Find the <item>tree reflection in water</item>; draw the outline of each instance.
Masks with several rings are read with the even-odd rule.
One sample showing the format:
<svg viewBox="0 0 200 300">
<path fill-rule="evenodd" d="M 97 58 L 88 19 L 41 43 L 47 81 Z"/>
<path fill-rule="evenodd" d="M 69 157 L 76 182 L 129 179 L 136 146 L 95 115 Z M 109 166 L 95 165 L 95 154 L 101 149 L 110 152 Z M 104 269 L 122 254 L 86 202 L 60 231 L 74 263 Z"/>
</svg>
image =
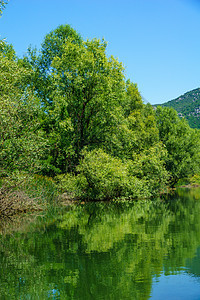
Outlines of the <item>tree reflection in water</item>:
<svg viewBox="0 0 200 300">
<path fill-rule="evenodd" d="M 180 190 L 175 194 L 167 199 L 148 200 L 133 202 L 129 201 L 104 203 L 98 202 L 73 207 L 68 210 L 54 216 L 39 218 L 26 229 L 22 228 L 9 234 L 2 234 L 1 239 L 0 273 L 1 277 L 1 299 L 46 299 L 50 298 L 55 299 L 149 299 L 152 289 L 152 282 L 162 274 L 167 275 L 177 274 L 185 268 L 195 276 L 200 276 L 200 267 L 195 260 L 196 249 L 200 246 L 200 201 L 199 197 L 200 192 L 197 188 L 193 190 Z"/>
</svg>

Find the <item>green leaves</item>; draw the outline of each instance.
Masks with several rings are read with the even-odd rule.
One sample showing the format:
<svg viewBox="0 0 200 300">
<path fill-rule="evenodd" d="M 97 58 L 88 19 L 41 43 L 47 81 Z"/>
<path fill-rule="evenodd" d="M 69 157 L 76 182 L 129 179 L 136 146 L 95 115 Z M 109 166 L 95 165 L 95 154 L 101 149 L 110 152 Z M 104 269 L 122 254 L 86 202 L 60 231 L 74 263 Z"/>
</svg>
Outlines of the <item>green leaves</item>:
<svg viewBox="0 0 200 300">
<path fill-rule="evenodd" d="M 123 117 L 120 107 L 124 95 L 125 87 L 123 69 L 122 64 L 112 57 L 107 58 L 106 53 L 106 42 L 95 39 L 83 42 L 79 35 L 67 25 L 58 27 L 56 30 L 47 35 L 42 46 L 41 55 L 38 59 L 32 56 L 32 61 L 33 67 L 37 69 L 38 77 L 36 80 L 36 91 L 41 100 L 47 116 L 45 122 L 45 127 L 51 140 L 53 161 L 54 165 L 64 172 L 68 170 L 73 170 L 79 159 L 81 150 L 86 146 L 93 148 L 104 144 L 106 148 L 111 148 L 116 147 L 111 145 L 116 139 L 112 136 L 116 134 L 118 124 L 120 123 L 120 116 Z M 71 150 L 69 156 L 69 148 L 74 150 L 73 158 Z M 55 152 L 55 139 L 57 139 Z"/>
<path fill-rule="evenodd" d="M 40 119 L 41 115 L 40 104 L 37 98 L 34 96 L 27 83 L 30 75 L 30 71 L 20 65 L 20 62 L 14 59 L 9 55 L 8 57 L 4 52 L 0 54 L 0 104 L 1 108 L 0 123 L 0 165 L 1 171 L 8 172 L 16 170 L 14 169 L 23 170 L 27 170 L 34 172 L 37 170 L 41 169 L 41 162 L 39 162 L 45 149 L 45 143 L 43 134 L 40 128 Z"/>
<path fill-rule="evenodd" d="M 8 0 L 0 0 L 0 17 L 1 17 L 3 10 L 8 2 Z"/>
<path fill-rule="evenodd" d="M 61 57 L 63 53 L 63 46 L 67 41 L 69 38 L 74 42 L 72 43 L 76 43 L 81 44 L 82 40 L 81 36 L 72 28 L 67 24 L 66 25 L 62 25 L 57 28 L 46 35 L 44 41 L 41 46 L 40 69 L 41 67 L 42 72 L 46 75 L 50 72 L 52 62 L 55 57 Z"/>
<path fill-rule="evenodd" d="M 54 60 L 52 65 L 53 69 L 53 79 L 55 87 L 56 87 L 53 93 L 54 97 L 54 105 L 56 106 L 57 99 L 62 100 L 73 125 L 75 137 L 73 138 L 77 141 L 74 146 L 78 155 L 85 144 L 86 145 L 90 144 L 92 139 L 94 141 L 100 140 L 96 132 L 101 135 L 101 139 L 106 140 L 102 133 L 105 132 L 105 124 L 114 121 L 113 116 L 116 106 L 119 105 L 120 95 L 120 86 L 124 86 L 123 78 L 122 65 L 112 58 L 108 60 L 105 53 L 105 43 L 95 40 L 84 42 L 80 45 L 74 43 L 68 39 L 68 41 L 64 46 L 64 51 L 61 58 L 57 57 Z"/>
<path fill-rule="evenodd" d="M 172 182 L 175 183 L 179 180 L 178 179 L 193 175 L 199 171 L 200 138 L 199 131 L 190 128 L 188 124 L 184 119 L 180 119 L 177 114 L 176 111 L 171 108 L 166 108 L 158 107 L 156 111 L 156 115 L 160 138 L 160 139 L 166 147 L 168 152 L 168 156 L 166 160 L 166 167 L 170 174 Z"/>
<path fill-rule="evenodd" d="M 199 172 L 200 158 L 200 139 L 199 132 L 191 129 L 187 123 L 179 118 L 174 110 L 157 108 L 156 113 L 150 104 L 145 105 L 136 85 L 129 80 L 125 81 L 124 68 L 122 64 L 112 56 L 107 57 L 106 52 L 107 43 L 103 40 L 96 39 L 83 41 L 79 34 L 68 25 L 63 25 L 46 35 L 39 54 L 36 49 L 28 49 L 28 57 L 18 60 L 12 46 L 1 40 L 0 45 L 0 103 L 1 107 L 0 124 L 0 167 L 6 172 L 13 170 L 26 170 L 30 172 L 41 172 L 46 175 L 54 176 L 62 173 L 60 179 L 60 185 L 65 187 L 66 191 L 82 198 L 104 199 L 116 197 L 143 197 L 152 196 L 165 190 L 169 175 L 172 185 L 181 177 L 193 175 Z"/>
<path fill-rule="evenodd" d="M 96 199 L 100 200 L 105 199 L 111 199 L 119 197 L 132 197 L 132 198 L 149 196 L 147 189 L 146 189 L 143 181 L 139 179 L 135 176 L 131 176 L 130 171 L 129 173 L 128 163 L 123 163 L 119 158 L 113 157 L 109 155 L 102 150 L 98 149 L 90 152 L 86 152 L 83 159 L 80 164 L 77 168 L 79 174 L 77 178 L 77 187 L 79 191 L 81 197 L 89 199 Z M 85 180 L 81 179 L 81 182 L 79 178 L 85 178 Z"/>
</svg>

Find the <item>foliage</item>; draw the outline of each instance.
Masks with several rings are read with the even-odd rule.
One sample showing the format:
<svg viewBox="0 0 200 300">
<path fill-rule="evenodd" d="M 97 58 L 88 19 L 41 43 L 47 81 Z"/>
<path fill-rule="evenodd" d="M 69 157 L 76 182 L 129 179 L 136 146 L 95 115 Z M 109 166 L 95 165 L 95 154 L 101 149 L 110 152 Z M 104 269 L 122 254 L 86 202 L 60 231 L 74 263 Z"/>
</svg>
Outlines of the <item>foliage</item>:
<svg viewBox="0 0 200 300">
<path fill-rule="evenodd" d="M 126 197 L 138 198 L 154 196 L 165 191 L 167 184 L 173 185 L 180 179 L 193 176 L 200 172 L 200 138 L 199 131 L 191 129 L 184 119 L 180 119 L 173 109 L 157 107 L 156 112 L 150 104 L 144 104 L 136 84 L 125 78 L 123 65 L 115 58 L 106 54 L 107 44 L 104 40 L 94 39 L 84 41 L 78 33 L 68 25 L 62 25 L 46 35 L 39 51 L 29 48 L 27 56 L 22 59 L 18 58 L 12 46 L 3 41 L 0 42 L 0 103 L 1 107 L 0 124 L 0 165 L 1 177 L 10 176 L 10 180 L 14 174 L 23 170 L 30 174 L 37 174 L 54 177 L 61 192 L 65 192 L 72 196 L 87 199 L 106 199 Z"/>
<path fill-rule="evenodd" d="M 160 105 L 163 107 L 170 107 L 176 110 L 178 113 L 180 117 L 184 117 L 192 128 L 200 128 L 200 88 L 198 88 L 184 94 L 179 97 L 175 99 L 162 104 Z"/>
<path fill-rule="evenodd" d="M 22 169 L 34 172 L 42 169 L 41 159 L 45 150 L 46 140 L 45 142 L 43 133 L 40 129 L 40 119 L 41 115 L 40 104 L 38 100 L 29 88 L 27 82 L 29 75 L 29 71 L 21 66 L 19 61 L 15 60 L 12 54 L 11 58 L 12 49 L 8 47 L 11 51 L 0 53 L 0 67 L 1 71 L 0 78 L 0 88 L 2 95 L 0 99 L 1 110 L 0 121 L 0 138 L 1 142 L 0 147 L 0 167 L 1 171 L 6 172 L 13 171 L 17 169 Z"/>
<path fill-rule="evenodd" d="M 76 195 L 77 197 L 77 180 L 75 175 L 71 173 L 67 173 L 65 174 L 61 174 L 56 176 L 55 179 L 58 188 L 61 193 L 66 193 L 74 198 Z"/>
<path fill-rule="evenodd" d="M 10 60 L 16 60 L 17 56 L 16 58 L 16 55 L 15 51 L 12 45 L 7 43 L 5 40 L 0 40 L 0 53 L 4 56 L 5 56 Z"/>
<path fill-rule="evenodd" d="M 132 197 L 132 198 L 149 196 L 148 190 L 145 186 L 146 182 L 142 179 L 139 179 L 129 173 L 128 163 L 123 163 L 119 158 L 113 157 L 103 151 L 104 150 L 99 149 L 89 152 L 85 153 L 84 157 L 77 168 L 79 174 L 77 177 L 77 185 L 81 197 L 91 199 L 96 199 L 100 200 L 105 199 L 110 199 L 118 197 Z"/>
<path fill-rule="evenodd" d="M 83 158 L 76 169 L 77 176 L 70 174 L 56 176 L 62 190 L 82 199 L 95 199 L 100 200 L 127 197 L 134 198 L 149 197 L 164 191 L 167 183 L 168 175 L 163 165 L 166 152 L 161 145 L 158 145 L 141 154 L 136 155 L 133 160 L 127 160 L 123 162 L 120 158 L 113 157 L 105 152 L 101 149 L 93 150 L 89 152 L 85 150 L 83 153 Z"/>
<path fill-rule="evenodd" d="M 0 0 L 0 16 L 1 18 L 2 12 L 8 2 L 8 0 L 3 1 L 5 0 Z"/>
<path fill-rule="evenodd" d="M 139 153 L 143 151 L 147 150 L 155 145 L 159 142 L 159 132 L 157 126 L 154 112 L 152 106 L 149 104 L 145 105 L 142 105 L 140 109 L 136 109 L 132 111 L 129 115 L 127 119 L 128 126 L 127 126 L 130 133 L 131 133 L 130 137 L 126 139 L 126 142 L 131 143 L 131 146 L 129 150 L 131 155 L 133 155 L 133 152 L 138 154 Z"/>
<path fill-rule="evenodd" d="M 167 156 L 167 150 L 163 147 L 162 143 L 158 143 L 146 150 L 139 154 L 135 154 L 133 158 L 134 158 L 133 162 L 129 166 L 130 170 L 130 174 L 136 176 L 140 179 L 145 180 L 146 184 L 146 188 L 149 192 L 151 196 L 162 193 L 166 192 L 167 183 L 169 178 L 169 175 L 165 167 Z"/>
<path fill-rule="evenodd" d="M 179 118 L 176 111 L 171 108 L 163 108 L 159 106 L 156 110 L 157 123 L 159 131 L 160 139 L 165 146 L 168 152 L 168 156 L 166 160 L 166 168 L 171 176 L 171 182 L 175 183 L 181 178 L 189 177 L 199 172 L 200 136 L 199 131 L 190 128 L 187 122 L 183 119 Z"/>
<path fill-rule="evenodd" d="M 200 174 L 197 174 L 193 175 L 190 179 L 190 184 L 193 185 L 200 185 Z"/>
<path fill-rule="evenodd" d="M 15 171 L 9 177 L 1 178 L 0 189 L 0 217 L 9 217 L 21 212 L 38 211 L 44 209 L 48 209 L 56 204 L 56 200 L 58 195 L 58 190 L 56 185 L 52 178 L 39 175 L 31 175 L 27 173 L 23 172 Z"/>
<path fill-rule="evenodd" d="M 76 44 L 69 40 L 64 47 L 64 52 L 61 58 L 57 57 L 54 60 L 52 65 L 53 69 L 53 78 L 56 88 L 53 94 L 53 102 L 49 109 L 50 117 L 57 120 L 61 128 L 61 137 L 64 143 L 62 148 L 65 152 L 64 159 L 67 163 L 67 156 L 71 153 L 72 148 L 74 153 L 71 160 L 74 166 L 80 157 L 80 153 L 84 146 L 89 146 L 89 148 L 94 148 L 101 145 L 111 148 L 114 141 L 112 137 L 116 132 L 119 121 L 117 114 L 120 115 L 119 106 L 119 102 L 121 98 L 122 88 L 124 84 L 121 64 L 112 57 L 108 60 L 105 53 L 106 46 L 105 42 L 101 42 L 97 40 L 88 41 L 84 42 L 80 45 Z"/>
<path fill-rule="evenodd" d="M 52 102 L 51 94 L 53 89 L 52 76 L 52 63 L 55 57 L 61 58 L 63 53 L 64 46 L 70 38 L 73 43 L 81 43 L 82 39 L 78 33 L 72 28 L 67 24 L 65 25 L 61 25 L 57 28 L 46 35 L 42 44 L 39 54 L 37 53 L 37 49 L 28 48 L 28 53 L 27 57 L 24 57 L 24 64 L 28 66 L 34 70 L 32 75 L 31 82 L 32 87 L 39 96 L 44 106 Z"/>
<path fill-rule="evenodd" d="M 51 72 L 52 62 L 56 56 L 57 57 L 61 58 L 63 53 L 63 47 L 66 43 L 69 38 L 75 43 L 79 44 L 83 41 L 81 37 L 71 26 L 67 24 L 65 25 L 61 25 L 57 28 L 46 35 L 43 42 L 41 46 L 41 56 L 39 59 L 41 72 L 42 72 L 44 76 L 49 76 L 47 75 Z"/>
</svg>

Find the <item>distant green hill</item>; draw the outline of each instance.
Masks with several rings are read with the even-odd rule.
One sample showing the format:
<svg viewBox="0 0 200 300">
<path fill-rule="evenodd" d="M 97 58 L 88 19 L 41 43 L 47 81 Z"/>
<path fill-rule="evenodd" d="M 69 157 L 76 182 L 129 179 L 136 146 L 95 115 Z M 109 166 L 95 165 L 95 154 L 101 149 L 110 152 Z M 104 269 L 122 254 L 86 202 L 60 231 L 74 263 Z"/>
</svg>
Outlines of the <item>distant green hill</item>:
<svg viewBox="0 0 200 300">
<path fill-rule="evenodd" d="M 175 109 L 180 117 L 185 117 L 188 121 L 191 127 L 194 128 L 199 128 L 200 130 L 200 88 L 198 88 L 184 94 L 179 97 L 175 99 L 159 105 L 164 106 L 167 107 L 171 107 Z M 158 106 L 158 105 L 154 105 L 154 106 Z"/>
</svg>

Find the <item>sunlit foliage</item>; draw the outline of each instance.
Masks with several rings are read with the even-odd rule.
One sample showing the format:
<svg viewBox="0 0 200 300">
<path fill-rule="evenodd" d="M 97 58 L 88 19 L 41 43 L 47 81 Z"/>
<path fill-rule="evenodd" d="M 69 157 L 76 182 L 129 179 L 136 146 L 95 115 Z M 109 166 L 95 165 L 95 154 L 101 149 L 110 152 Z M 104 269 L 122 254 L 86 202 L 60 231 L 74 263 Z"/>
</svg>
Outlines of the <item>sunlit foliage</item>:
<svg viewBox="0 0 200 300">
<path fill-rule="evenodd" d="M 168 184 L 173 185 L 184 177 L 190 177 L 199 173 L 200 136 L 198 131 L 191 129 L 185 120 L 180 120 L 175 110 L 158 107 L 155 111 L 150 104 L 144 104 L 136 84 L 125 78 L 125 71 L 122 63 L 112 56 L 107 56 L 107 44 L 104 40 L 94 39 L 84 41 L 78 33 L 68 25 L 62 25 L 46 35 L 39 51 L 30 48 L 26 57 L 19 59 L 12 46 L 1 40 L 0 45 L 0 87 L 1 95 L 0 100 L 1 108 L 0 123 L 1 135 L 0 152 L 1 156 L 0 163 L 1 171 L 4 176 L 17 171 L 23 171 L 56 177 L 56 181 L 61 191 L 82 199 L 110 199 L 118 197 L 137 198 L 148 197 L 165 192 Z"/>
</svg>

